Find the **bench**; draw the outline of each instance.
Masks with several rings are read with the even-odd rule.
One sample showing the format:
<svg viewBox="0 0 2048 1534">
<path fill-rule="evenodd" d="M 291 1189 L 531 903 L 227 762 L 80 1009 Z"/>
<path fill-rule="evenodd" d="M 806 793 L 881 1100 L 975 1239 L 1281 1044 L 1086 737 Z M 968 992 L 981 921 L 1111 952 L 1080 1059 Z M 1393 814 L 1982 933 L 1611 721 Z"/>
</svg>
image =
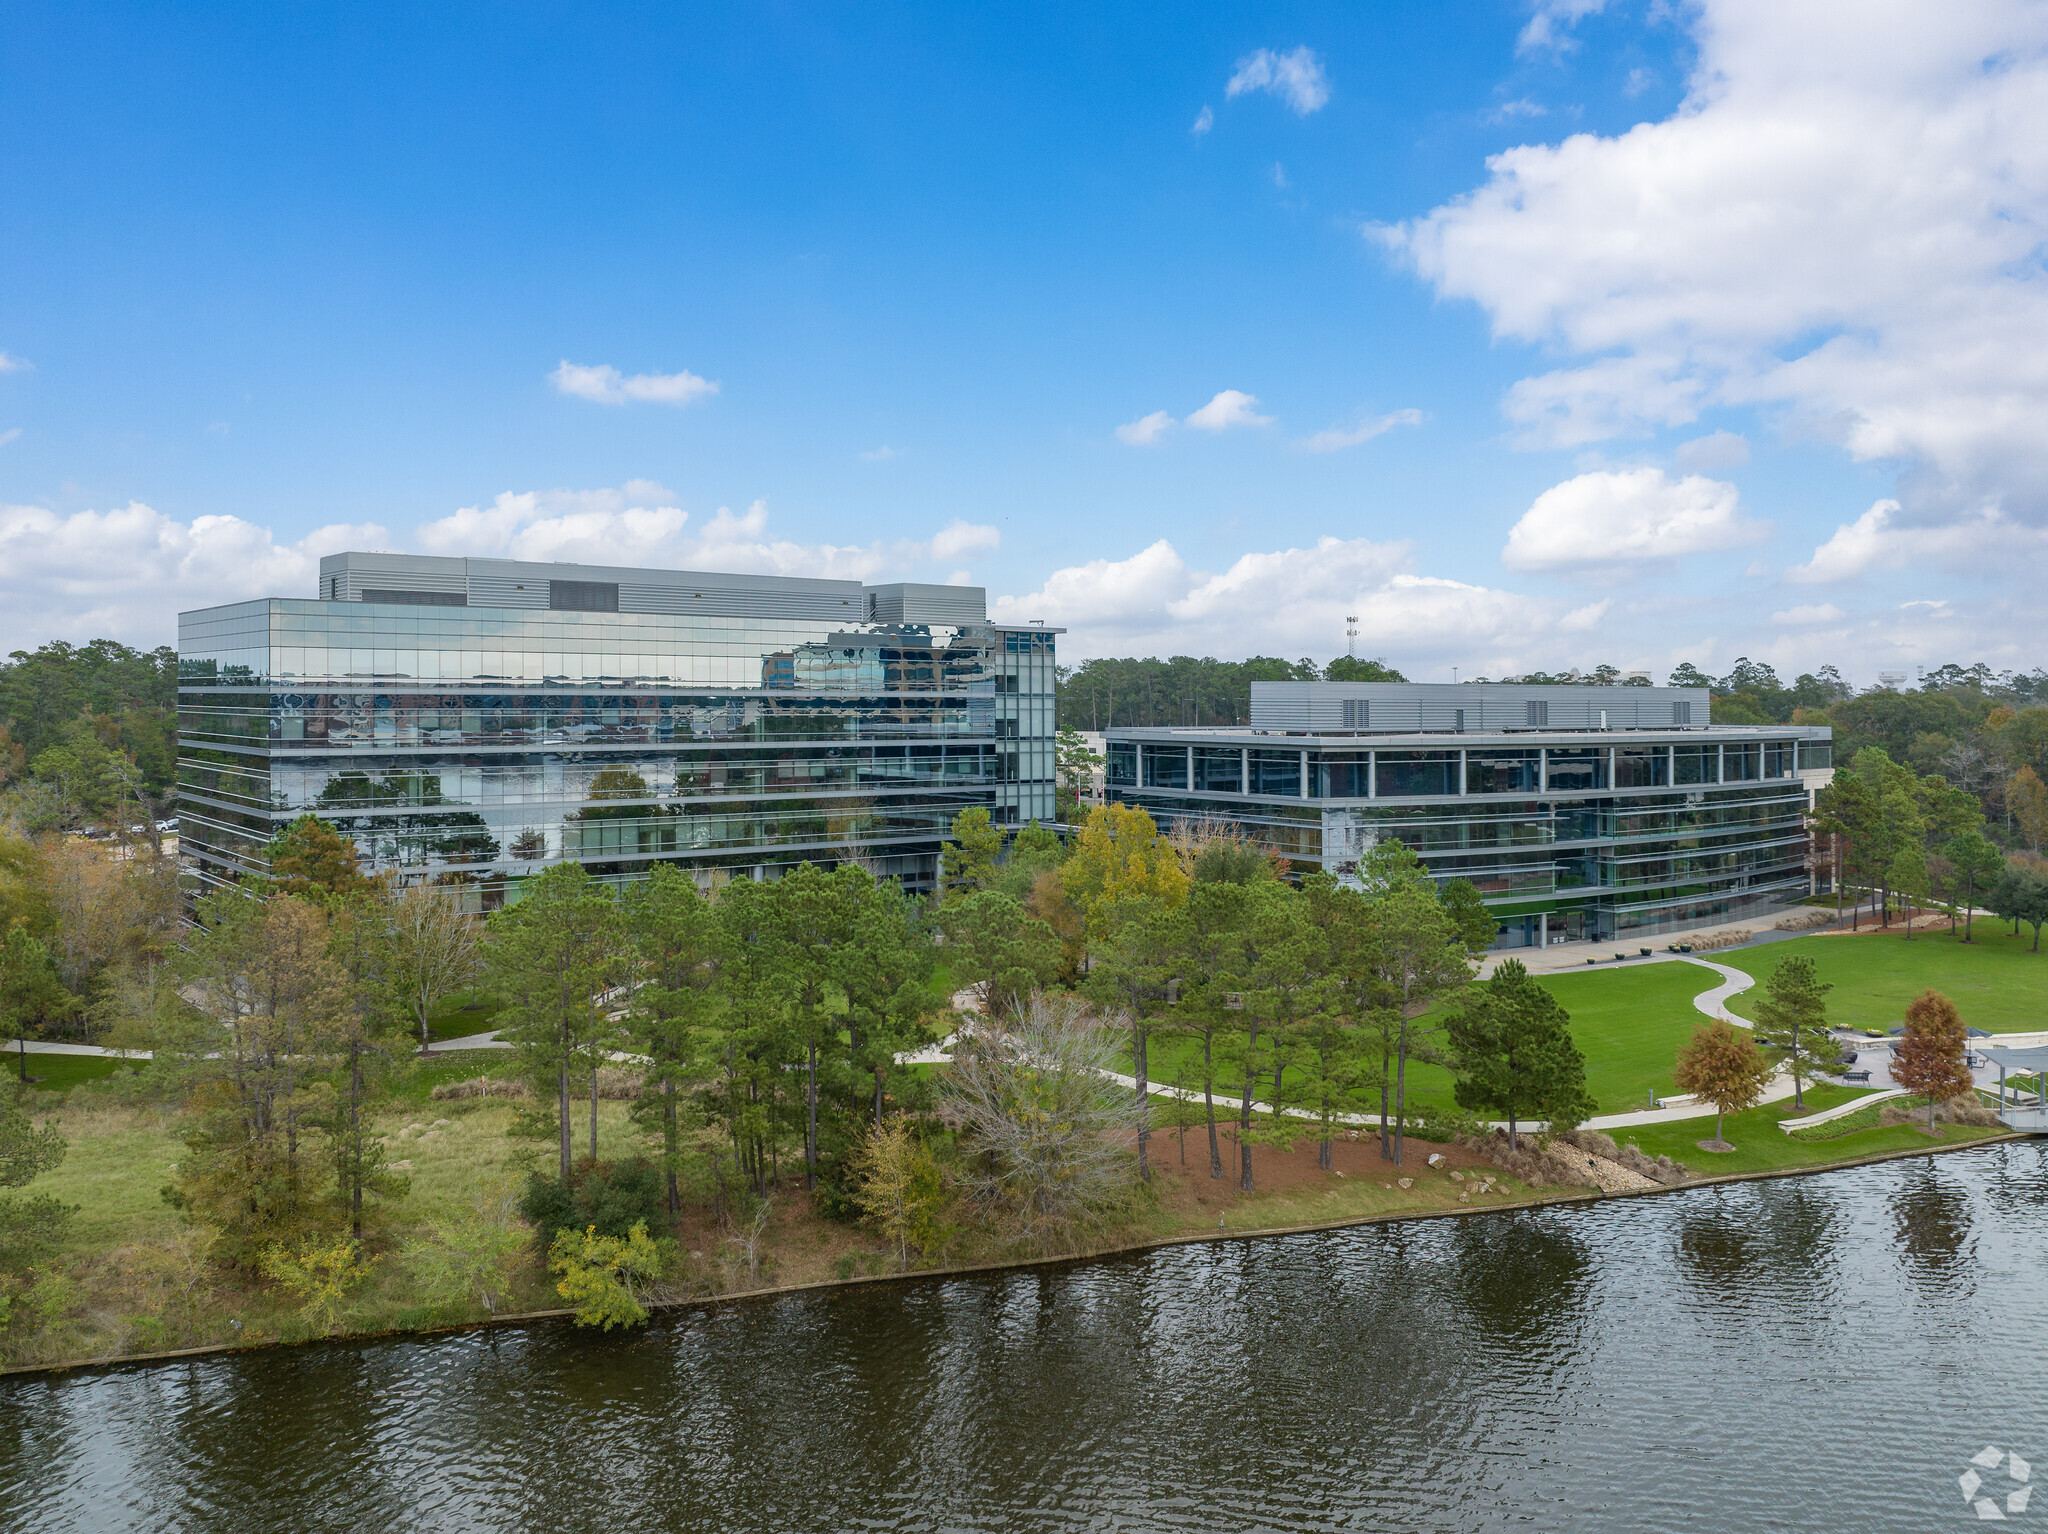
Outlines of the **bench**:
<svg viewBox="0 0 2048 1534">
<path fill-rule="evenodd" d="M 1868 1069 L 1858 1071 L 1849 1071 L 1844 1073 L 1842 1079 L 1849 1082 L 1868 1083 L 1872 1072 Z"/>
</svg>

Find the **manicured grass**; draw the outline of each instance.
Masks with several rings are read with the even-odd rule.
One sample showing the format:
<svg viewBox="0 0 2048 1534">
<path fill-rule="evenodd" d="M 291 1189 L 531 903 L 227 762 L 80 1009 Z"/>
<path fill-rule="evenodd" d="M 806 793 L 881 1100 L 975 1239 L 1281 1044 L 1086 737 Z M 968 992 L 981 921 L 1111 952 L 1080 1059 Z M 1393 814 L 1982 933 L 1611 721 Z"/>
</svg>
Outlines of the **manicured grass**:
<svg viewBox="0 0 2048 1534">
<path fill-rule="evenodd" d="M 1636 1144 L 1648 1155 L 1667 1154 L 1703 1177 L 1813 1167 L 1895 1151 L 1928 1150 L 1976 1140 L 2004 1132 L 1997 1128 L 1942 1124 L 1943 1136 L 1935 1140 L 1911 1125 L 1860 1130 L 1837 1138 L 1819 1142 L 1798 1140 L 1778 1127 L 1779 1121 L 1813 1112 L 1846 1098 L 1841 1089 L 1817 1088 L 1807 1092 L 1807 1109 L 1795 1110 L 1788 1099 L 1725 1118 L 1724 1137 L 1737 1148 L 1724 1154 L 1702 1151 L 1697 1142 L 1713 1139 L 1715 1122 L 1712 1116 L 1628 1129 L 1614 1135 L 1618 1142 Z"/>
<path fill-rule="evenodd" d="M 1799 953 L 1813 957 L 1821 979 L 1834 987 L 1827 997 L 1830 1021 L 1836 1025 L 1887 1030 L 1900 1024 L 1911 999 L 1931 987 L 1950 997 L 1968 1025 L 1994 1032 L 2029 1032 L 2048 1028 L 2048 953 L 2031 954 L 2031 931 L 2016 939 L 1999 921 L 1979 918 L 1972 943 L 1966 945 L 1944 932 L 1922 932 L 1910 939 L 1887 933 L 1812 937 L 1710 955 L 1715 961 L 1746 972 L 1762 983 L 1785 958 Z M 1731 1000 L 1730 1011 L 1753 1018 L 1758 991 L 1753 989 Z"/>
<path fill-rule="evenodd" d="M 119 1061 L 103 1057 L 30 1053 L 26 1066 L 33 1086 L 39 1091 L 63 1093 L 85 1082 L 111 1076 L 122 1065 Z M 19 1058 L 10 1052 L 0 1063 L 5 1073 L 5 1081 L 0 1083 L 0 1090 L 5 1090 L 7 1085 L 18 1083 Z"/>
<path fill-rule="evenodd" d="M 463 1037 L 491 1030 L 492 1020 L 503 1008 L 504 1003 L 488 995 L 464 993 L 443 1002 L 429 1014 L 429 1036 L 434 1041 Z"/>
<path fill-rule="evenodd" d="M 1678 1049 L 1706 1019 L 1693 1005 L 1693 998 L 1719 983 L 1711 971 L 1687 962 L 1661 962 L 1539 977 L 1570 1015 L 1573 1035 L 1587 1061 L 1588 1085 L 1602 1113 L 1626 1112 L 1650 1106 L 1650 1096 L 1674 1093 L 1672 1076 Z M 1173 1084 L 1178 1069 L 1189 1089 L 1200 1089 L 1200 1040 L 1159 1031 L 1148 1042 L 1148 1071 L 1153 1082 Z M 1416 1107 L 1451 1104 L 1452 1076 L 1445 1068 L 1412 1060 L 1408 1072 L 1409 1101 Z M 1233 1083 L 1222 1077 L 1219 1062 L 1218 1094 L 1241 1088 L 1241 1076 Z M 1356 1105 L 1377 1112 L 1377 1092 Z M 1256 1092 L 1262 1101 L 1270 1094 L 1269 1078 Z M 1131 1069 L 1126 1051 L 1124 1069 Z"/>
<path fill-rule="evenodd" d="M 1674 1094 L 1673 1071 L 1678 1050 L 1707 1019 L 1693 1005 L 1694 997 L 1719 983 L 1710 971 L 1688 962 L 1662 962 L 1546 977 L 1541 981 L 1570 1013 L 1573 1036 L 1587 1060 L 1587 1083 L 1603 1114 L 1650 1108 L 1649 1096 Z"/>
</svg>

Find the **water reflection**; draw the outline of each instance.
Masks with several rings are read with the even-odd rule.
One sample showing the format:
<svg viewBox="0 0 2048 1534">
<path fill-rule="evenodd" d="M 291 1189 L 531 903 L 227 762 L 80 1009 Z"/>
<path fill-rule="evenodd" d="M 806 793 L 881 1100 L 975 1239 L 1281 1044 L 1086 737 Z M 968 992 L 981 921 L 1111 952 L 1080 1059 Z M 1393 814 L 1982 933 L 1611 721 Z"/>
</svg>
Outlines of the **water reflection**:
<svg viewBox="0 0 2048 1534">
<path fill-rule="evenodd" d="M 1954 1299 L 1968 1294 L 1967 1259 L 1973 1252 L 1973 1226 L 1969 1197 L 1935 1160 L 1901 1162 L 1901 1176 L 1890 1201 L 1896 1239 L 1910 1275 L 1924 1283 L 1939 1285 L 1938 1292 Z"/>
<path fill-rule="evenodd" d="M 672 1315 L 640 1335 L 594 1339 L 563 1328 L 281 1351 L 152 1370 L 0 1384 L 0 1531 L 682 1530 L 1692 1529 L 1921 1527 L 1954 1515 L 1954 1458 L 1993 1440 L 2048 1454 L 2048 1403 L 2022 1368 L 2048 1263 L 2048 1148 L 2035 1142 L 1833 1175 L 1531 1215 L 1497 1215 L 1182 1248 L 1062 1269 L 888 1286 Z M 1900 1258 L 1926 1298 L 1981 1300 L 1953 1327 L 1898 1327 Z M 1810 1446 L 1853 1460 L 1854 1474 L 1816 1478 Z"/>
</svg>

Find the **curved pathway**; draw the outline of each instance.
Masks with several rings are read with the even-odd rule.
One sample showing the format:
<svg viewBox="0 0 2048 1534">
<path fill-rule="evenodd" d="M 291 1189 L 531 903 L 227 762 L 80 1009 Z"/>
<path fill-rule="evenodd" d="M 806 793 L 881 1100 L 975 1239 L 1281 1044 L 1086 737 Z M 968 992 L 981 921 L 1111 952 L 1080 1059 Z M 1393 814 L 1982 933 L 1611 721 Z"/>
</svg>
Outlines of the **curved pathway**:
<svg viewBox="0 0 2048 1534">
<path fill-rule="evenodd" d="M 1748 989 L 1755 983 L 1753 977 L 1739 970 L 1691 955 L 1680 955 L 1685 961 L 1712 971 L 1723 978 L 1720 984 L 1696 996 L 1693 1003 L 1696 1009 L 1710 1018 L 1726 1021 L 1737 1027 L 1747 1029 L 1751 1027 L 1750 1022 L 1728 1011 L 1725 1004 L 1733 996 Z"/>
</svg>

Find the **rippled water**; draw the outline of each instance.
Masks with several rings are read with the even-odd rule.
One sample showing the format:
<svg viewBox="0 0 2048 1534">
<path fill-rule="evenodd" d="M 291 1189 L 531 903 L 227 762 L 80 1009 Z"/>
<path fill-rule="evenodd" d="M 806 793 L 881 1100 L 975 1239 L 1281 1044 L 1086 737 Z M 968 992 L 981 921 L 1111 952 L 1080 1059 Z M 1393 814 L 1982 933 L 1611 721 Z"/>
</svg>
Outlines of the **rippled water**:
<svg viewBox="0 0 2048 1534">
<path fill-rule="evenodd" d="M 2048 1142 L 2032 1141 L 1803 1179 L 1716 1188 L 1539 1214 L 1495 1215 L 1185 1248 L 1043 1272 L 887 1286 L 693 1312 L 621 1341 L 554 1329 L 287 1350 L 75 1378 L 0 1382 L 0 1527 L 9 1530 L 458 1530 L 1227 1529 L 1915 1530 L 1976 1523 L 1955 1483 L 1984 1444 L 2016 1449 L 2048 1471 Z M 2016 1525 L 2048 1523 L 2048 1484 Z"/>
</svg>

